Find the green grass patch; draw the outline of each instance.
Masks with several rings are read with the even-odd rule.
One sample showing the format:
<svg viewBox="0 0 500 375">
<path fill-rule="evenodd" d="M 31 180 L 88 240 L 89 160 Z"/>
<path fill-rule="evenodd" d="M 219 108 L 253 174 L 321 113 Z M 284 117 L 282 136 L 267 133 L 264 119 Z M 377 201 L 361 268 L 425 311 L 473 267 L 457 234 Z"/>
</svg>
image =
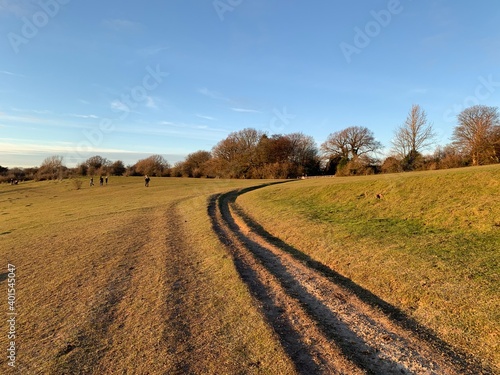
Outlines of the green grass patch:
<svg viewBox="0 0 500 375">
<path fill-rule="evenodd" d="M 499 343 L 500 315 L 500 165 L 493 166 L 442 171 L 347 178 L 314 179 L 268 187 L 240 196 L 237 200 L 249 214 L 270 232 L 408 313 L 420 322 L 436 331 L 442 338 L 461 349 L 479 357 L 500 369 Z"/>
</svg>

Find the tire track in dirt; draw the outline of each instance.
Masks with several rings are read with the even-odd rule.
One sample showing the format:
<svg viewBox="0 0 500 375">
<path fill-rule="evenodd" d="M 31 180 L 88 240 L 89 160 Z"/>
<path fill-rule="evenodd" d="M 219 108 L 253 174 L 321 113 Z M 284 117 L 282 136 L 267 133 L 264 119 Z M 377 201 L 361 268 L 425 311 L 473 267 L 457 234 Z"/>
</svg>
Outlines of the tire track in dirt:
<svg viewBox="0 0 500 375">
<path fill-rule="evenodd" d="M 346 288 L 352 281 L 340 283 L 333 277 L 329 277 L 305 261 L 291 255 L 289 250 L 275 244 L 259 231 L 252 230 L 252 223 L 235 205 L 236 197 L 244 191 L 236 191 L 211 197 L 208 209 L 214 231 L 218 234 L 220 239 L 230 250 L 239 273 L 261 305 L 263 314 L 278 336 L 286 351 L 295 364 L 298 372 L 304 374 L 355 374 L 359 373 L 376 374 L 485 374 L 492 373 L 475 363 L 470 364 L 439 340 L 425 340 L 429 334 L 424 328 L 421 333 L 414 330 L 415 324 L 407 323 L 403 314 L 380 299 L 375 303 L 368 303 L 355 293 L 358 288 Z"/>
<path fill-rule="evenodd" d="M 237 270 L 242 278 L 258 301 L 266 321 L 270 324 L 277 335 L 285 351 L 295 364 L 298 374 L 311 374 L 324 373 L 341 374 L 328 364 L 333 362 L 332 357 L 341 357 L 325 338 L 321 337 L 314 322 L 302 313 L 299 305 L 279 287 L 279 282 L 266 272 L 246 249 L 240 245 L 234 233 L 227 225 L 222 212 L 220 196 L 216 195 L 209 200 L 208 213 L 212 220 L 213 228 L 223 243 L 229 248 Z M 346 373 L 356 374 L 356 368 L 348 361 L 341 361 Z"/>
</svg>

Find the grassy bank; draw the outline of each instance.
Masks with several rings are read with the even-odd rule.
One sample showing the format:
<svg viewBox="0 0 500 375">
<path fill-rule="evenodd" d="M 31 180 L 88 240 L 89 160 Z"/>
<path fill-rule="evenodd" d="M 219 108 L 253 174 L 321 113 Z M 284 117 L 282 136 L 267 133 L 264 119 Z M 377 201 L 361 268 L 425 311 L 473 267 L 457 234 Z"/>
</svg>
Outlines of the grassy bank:
<svg viewBox="0 0 500 375">
<path fill-rule="evenodd" d="M 313 179 L 268 187 L 239 196 L 238 201 L 248 213 L 271 233 L 374 293 L 388 302 L 402 309 L 422 324 L 432 329 L 447 342 L 485 361 L 500 371 L 500 296 L 500 166 L 441 171 L 349 178 Z"/>
<path fill-rule="evenodd" d="M 0 286 L 7 294 L 7 263 L 16 265 L 16 303 L 18 315 L 16 325 L 17 369 L 26 374 L 45 373 L 114 373 L 134 370 L 138 373 L 176 373 L 185 370 L 210 374 L 231 374 L 243 369 L 250 373 L 295 373 L 293 368 L 274 335 L 263 321 L 246 287 L 240 280 L 230 258 L 212 231 L 206 209 L 208 196 L 214 193 L 256 184 L 251 181 L 194 180 L 169 178 L 153 179 L 149 188 L 145 188 L 141 178 L 111 178 L 108 186 L 88 187 L 88 180 L 79 191 L 72 181 L 25 183 L 16 186 L 0 185 Z M 6 356 L 0 358 L 0 372 L 7 373 Z M 0 347 L 7 348 L 7 335 L 0 335 Z M 3 333 L 9 329 L 5 320 L 1 325 Z"/>
</svg>

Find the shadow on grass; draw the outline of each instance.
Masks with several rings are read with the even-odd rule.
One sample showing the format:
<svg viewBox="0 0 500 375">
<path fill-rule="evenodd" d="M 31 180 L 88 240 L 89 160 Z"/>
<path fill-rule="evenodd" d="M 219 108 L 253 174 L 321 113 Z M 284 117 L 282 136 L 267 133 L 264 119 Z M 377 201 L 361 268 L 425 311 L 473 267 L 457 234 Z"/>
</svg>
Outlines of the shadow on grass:
<svg viewBox="0 0 500 375">
<path fill-rule="evenodd" d="M 274 303 L 272 298 L 266 286 L 260 280 L 256 273 L 235 251 L 231 251 L 234 264 L 243 281 L 247 284 L 252 294 L 266 307 L 262 309 L 266 320 L 278 335 L 281 343 L 285 351 L 294 363 L 299 373 L 310 374 L 319 373 L 319 367 L 309 353 L 306 346 L 301 342 L 299 334 L 293 328 L 292 324 L 283 313 L 282 309 Z M 235 246 L 231 240 L 223 225 L 217 219 L 217 204 L 220 194 L 210 197 L 208 207 L 208 214 L 211 220 L 213 229 L 222 243 L 231 249 Z"/>
<path fill-rule="evenodd" d="M 337 345 L 343 354 L 347 358 L 360 368 L 374 374 L 393 373 L 396 368 L 398 373 L 409 374 L 409 370 L 402 365 L 382 357 L 375 351 L 345 323 L 321 301 L 306 290 L 273 253 L 259 244 L 251 240 L 240 232 L 237 225 L 228 213 L 227 201 L 221 199 L 218 204 L 226 223 L 232 232 L 247 248 L 251 248 L 254 255 L 270 274 L 274 275 L 288 296 L 298 301 L 300 305 L 315 322 L 324 334 Z M 283 313 L 270 297 L 271 291 L 264 287 L 251 267 L 247 266 L 240 274 L 255 295 L 265 307 L 264 311 L 269 322 L 273 328 L 278 334 L 285 349 L 294 363 L 298 372 L 304 374 L 322 373 L 325 369 L 318 367 L 314 360 L 314 355 L 309 347 L 303 343 L 303 338 L 289 321 L 290 317 Z M 235 260 L 238 270 L 242 270 L 241 261 L 236 254 Z M 278 311 L 279 319 L 276 319 L 275 309 Z"/>
<path fill-rule="evenodd" d="M 273 183 L 232 191 L 225 194 L 211 197 L 209 205 L 209 214 L 212 219 L 212 225 L 223 242 L 230 246 L 226 237 L 220 233 L 224 231 L 215 219 L 216 203 L 219 202 L 219 209 L 222 214 L 230 205 L 253 231 L 275 246 L 288 253 L 308 267 L 315 270 L 330 279 L 335 283 L 349 290 L 365 303 L 381 311 L 393 322 L 403 328 L 412 332 L 417 336 L 445 355 L 456 365 L 462 368 L 464 374 L 492 374 L 492 370 L 482 367 L 478 360 L 467 354 L 456 349 L 441 339 L 430 329 L 422 325 L 403 311 L 382 299 L 373 293 L 331 269 L 327 266 L 268 232 L 259 224 L 251 218 L 235 203 L 238 196 L 277 183 Z M 241 265 L 241 260 L 235 259 L 236 266 L 246 274 L 243 278 L 257 296 L 265 304 L 271 300 L 266 294 L 265 288 L 258 280 L 256 275 L 252 275 L 253 270 L 243 269 L 251 267 Z M 261 258 L 270 256 L 269 251 L 261 246 L 253 242 L 239 232 L 236 224 L 230 215 L 222 215 L 232 232 L 244 243 L 258 249 L 257 257 Z M 370 369 L 370 366 L 363 357 L 353 353 L 352 349 L 342 344 L 344 337 L 337 337 L 335 333 L 332 334 L 331 329 L 327 329 L 327 333 L 340 347 L 343 352 L 361 368 Z M 267 269 L 276 275 L 280 280 L 288 279 L 282 283 L 285 290 L 293 289 L 298 290 L 302 288 L 287 272 L 282 265 L 278 263 L 277 270 Z M 320 305 L 319 309 L 321 314 L 329 317 L 329 321 L 336 325 L 343 324 L 330 313 L 326 307 Z M 299 300 L 303 306 L 308 306 L 314 297 L 307 295 L 306 291 L 300 290 L 300 295 L 305 296 Z M 355 339 L 358 346 L 362 348 L 367 345 L 353 333 L 349 337 Z M 278 332 L 283 343 L 285 333 L 289 335 L 293 328 L 288 326 L 283 333 Z M 311 355 L 304 368 L 315 365 Z M 272 322 L 274 318 L 273 314 L 268 312 L 266 318 L 275 326 Z M 297 333 L 293 339 L 296 345 L 300 345 L 300 340 Z M 319 313 L 309 310 L 308 313 L 314 316 Z M 279 308 L 272 304 L 270 311 Z M 292 345 L 290 350 L 294 351 L 298 348 Z M 315 369 L 309 367 L 304 373 Z M 348 331 L 348 327 L 341 327 Z"/>
</svg>

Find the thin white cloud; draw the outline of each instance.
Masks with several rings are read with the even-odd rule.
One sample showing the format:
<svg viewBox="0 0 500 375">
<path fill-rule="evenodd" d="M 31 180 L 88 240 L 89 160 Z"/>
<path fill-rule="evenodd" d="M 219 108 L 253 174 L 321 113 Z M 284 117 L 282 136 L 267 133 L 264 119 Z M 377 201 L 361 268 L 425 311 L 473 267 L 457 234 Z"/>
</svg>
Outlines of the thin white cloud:
<svg viewBox="0 0 500 375">
<path fill-rule="evenodd" d="M 231 101 L 230 99 L 224 96 L 220 93 L 215 91 L 209 90 L 208 88 L 204 87 L 205 88 L 200 88 L 196 91 L 201 94 L 211 98 L 214 99 L 218 100 Z"/>
<path fill-rule="evenodd" d="M 175 123 L 167 121 L 162 121 L 158 123 L 161 125 L 170 125 L 175 126 Z"/>
<path fill-rule="evenodd" d="M 33 109 L 23 109 L 12 107 L 14 108 L 11 108 L 12 111 L 24 113 L 34 113 L 40 115 L 45 115 L 52 114 L 54 113 L 50 110 L 46 109 L 41 110 Z"/>
<path fill-rule="evenodd" d="M 24 75 L 15 73 L 8 71 L 0 71 L 0 75 L 1 74 L 12 76 L 21 77 L 25 77 Z"/>
<path fill-rule="evenodd" d="M 197 89 L 197 92 L 208 97 L 212 99 L 224 101 L 235 107 L 230 108 L 232 111 L 244 113 L 262 113 L 262 112 L 254 109 L 244 108 L 240 106 L 245 104 L 240 103 L 236 100 L 231 99 L 216 91 L 210 90 L 205 87 Z"/>
<path fill-rule="evenodd" d="M 54 153 L 64 153 L 69 152 L 74 150 L 74 148 L 70 143 L 66 142 L 53 142 L 45 141 L 45 144 L 40 144 L 38 140 L 4 138 L 0 138 L 0 147 L 2 151 L 8 154 L 30 154 L 45 153 L 49 152 Z"/>
<path fill-rule="evenodd" d="M 207 132 L 220 133 L 228 133 L 228 129 L 215 128 L 204 125 L 193 124 L 179 123 L 168 121 L 163 121 L 159 122 L 160 125 L 164 125 L 168 127 L 199 130 L 203 130 Z M 158 129 L 156 130 L 162 131 L 166 128 L 160 128 L 162 129 Z M 155 129 L 150 129 L 154 132 Z"/>
<path fill-rule="evenodd" d="M 115 111 L 128 112 L 130 112 L 130 108 L 121 101 L 119 100 L 115 100 L 110 103 L 110 105 L 111 109 Z"/>
<path fill-rule="evenodd" d="M 0 121 L 5 124 L 13 125 L 13 123 L 17 123 L 22 124 L 24 129 L 29 129 L 30 126 L 34 129 L 39 126 L 45 126 L 65 128 L 85 128 L 86 126 L 78 123 L 74 123 L 70 121 L 65 121 L 58 118 L 43 118 L 38 116 L 34 116 L 27 114 L 19 115 L 15 115 L 0 113 Z M 21 125 L 16 125 L 17 128 Z"/>
<path fill-rule="evenodd" d="M 78 145 L 72 142 L 55 142 L 45 141 L 42 146 L 38 140 L 24 139 L 0 138 L 0 147 L 4 155 L 9 155 L 10 166 L 7 167 L 28 167 L 40 164 L 44 158 L 53 155 L 62 155 L 64 163 L 73 168 L 77 163 L 85 160 L 89 157 L 96 154 L 104 155 L 112 160 L 121 159 L 128 159 L 129 163 L 151 155 L 151 152 L 139 150 L 134 151 L 114 148 L 99 147 L 95 147 L 85 152 L 79 150 Z M 169 155 L 170 159 L 178 157 L 173 155 Z"/>
<path fill-rule="evenodd" d="M 257 110 L 244 108 L 231 108 L 232 111 L 244 113 L 262 113 L 262 112 Z"/>
<path fill-rule="evenodd" d="M 69 114 L 69 116 L 76 117 L 76 118 L 91 119 L 99 119 L 99 117 L 95 115 L 91 114 L 90 115 L 80 114 Z"/>
<path fill-rule="evenodd" d="M 49 116 L 55 117 L 70 117 L 86 119 L 97 119 L 102 118 L 94 114 L 63 113 L 56 113 L 50 110 L 46 109 L 39 110 L 35 109 L 22 109 L 13 107 L 9 110 L 16 112 L 24 114 L 20 116 L 16 115 L 12 115 L 0 112 L 0 118 L 8 119 L 8 120 L 20 122 L 31 122 L 49 124 L 60 120 L 51 119 Z M 35 116 L 30 115 L 35 114 L 42 117 Z M 44 118 L 45 115 L 49 115 Z"/>
<path fill-rule="evenodd" d="M 0 120 L 7 122 L 11 122 L 9 121 L 16 122 L 34 124 L 41 124 L 50 125 L 54 123 L 55 121 L 50 120 L 42 118 L 32 116 L 28 115 L 15 116 L 6 114 L 4 113 L 0 113 Z"/>
<path fill-rule="evenodd" d="M 44 153 L 49 152 L 54 153 L 68 153 L 75 152 L 78 146 L 76 143 L 68 142 L 56 142 L 44 141 L 44 144 L 40 144 L 38 140 L 24 139 L 0 138 L 0 147 L 3 152 L 10 154 L 37 153 Z M 110 152 L 129 153 L 133 154 L 137 152 L 134 151 L 111 148 L 97 147 L 93 148 L 92 152 L 103 153 Z"/>
<path fill-rule="evenodd" d="M 213 121 L 217 119 L 216 118 L 209 116 L 204 115 L 196 114 L 197 117 L 204 119 Z"/>
</svg>

